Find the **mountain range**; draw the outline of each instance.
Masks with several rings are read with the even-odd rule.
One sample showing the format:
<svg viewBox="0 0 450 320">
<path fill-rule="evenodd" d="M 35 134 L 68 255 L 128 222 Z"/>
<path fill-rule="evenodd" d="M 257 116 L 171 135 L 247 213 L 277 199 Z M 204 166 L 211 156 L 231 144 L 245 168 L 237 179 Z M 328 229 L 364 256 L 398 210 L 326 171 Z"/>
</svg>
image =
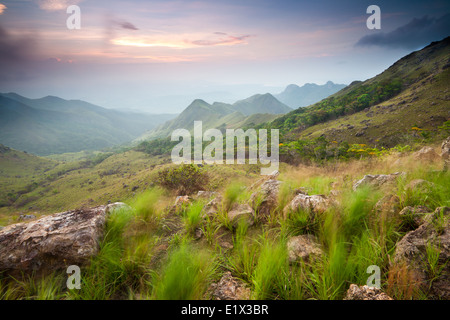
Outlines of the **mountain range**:
<svg viewBox="0 0 450 320">
<path fill-rule="evenodd" d="M 275 118 L 292 110 L 292 109 L 276 99 L 273 95 L 267 93 L 254 95 L 246 99 L 237 101 L 233 104 L 218 102 L 210 104 L 200 99 L 195 100 L 179 115 L 174 119 L 169 121 L 146 133 L 136 140 L 138 141 L 157 138 L 164 138 L 170 136 L 173 130 L 182 128 L 184 129 L 193 130 L 194 121 L 202 121 L 203 129 L 216 128 L 220 130 L 224 130 L 228 128 L 240 128 L 248 126 L 255 125 L 274 120 Z"/>
<path fill-rule="evenodd" d="M 336 84 L 330 81 L 323 85 L 319 85 L 312 83 L 307 83 L 300 87 L 298 85 L 292 84 L 288 85 L 284 91 L 274 96 L 277 98 L 277 99 L 290 107 L 294 109 L 301 107 L 305 107 L 315 103 L 337 92 L 346 87 L 346 85 L 342 84 Z"/>
<path fill-rule="evenodd" d="M 96 150 L 125 143 L 134 139 L 147 130 L 174 117 L 176 115 L 162 114 L 154 115 L 150 114 L 128 113 L 100 107 L 81 100 L 66 100 L 52 96 L 36 99 L 30 99 L 14 93 L 0 94 L 0 143 L 16 149 L 33 153 L 39 155 L 46 155 L 69 152 L 75 152 L 83 150 Z"/>
</svg>

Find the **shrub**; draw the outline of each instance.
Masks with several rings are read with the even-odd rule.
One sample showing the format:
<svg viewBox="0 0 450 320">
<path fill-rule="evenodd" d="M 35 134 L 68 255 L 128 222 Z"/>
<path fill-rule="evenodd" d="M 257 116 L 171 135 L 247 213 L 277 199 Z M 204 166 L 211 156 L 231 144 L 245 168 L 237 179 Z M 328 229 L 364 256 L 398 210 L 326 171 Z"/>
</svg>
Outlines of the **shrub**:
<svg viewBox="0 0 450 320">
<path fill-rule="evenodd" d="M 204 185 L 208 184 L 209 178 L 207 174 L 200 168 L 192 164 L 184 164 L 177 167 L 165 168 L 159 172 L 157 177 L 156 182 L 162 186 L 170 190 L 174 190 L 180 195 L 192 194 L 193 192 L 204 189 Z"/>
</svg>

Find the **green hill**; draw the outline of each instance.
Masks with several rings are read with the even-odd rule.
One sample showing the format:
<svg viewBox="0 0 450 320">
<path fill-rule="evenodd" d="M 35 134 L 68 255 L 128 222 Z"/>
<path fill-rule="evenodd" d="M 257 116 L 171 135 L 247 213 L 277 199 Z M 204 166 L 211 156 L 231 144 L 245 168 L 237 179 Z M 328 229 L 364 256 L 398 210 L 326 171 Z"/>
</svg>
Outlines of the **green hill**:
<svg viewBox="0 0 450 320">
<path fill-rule="evenodd" d="M 202 121 L 203 129 L 216 128 L 222 130 L 229 128 L 240 128 L 246 125 L 254 125 L 273 120 L 282 114 L 291 110 L 289 107 L 280 102 L 270 94 L 258 94 L 246 99 L 238 101 L 233 104 L 228 104 L 220 102 L 216 102 L 209 104 L 203 100 L 199 99 L 194 100 L 183 112 L 174 119 L 163 124 L 139 137 L 136 141 L 159 138 L 168 138 L 174 130 L 183 128 L 192 131 L 193 127 L 194 121 Z"/>
<path fill-rule="evenodd" d="M 39 99 L 29 99 L 14 93 L 0 94 L 0 142 L 13 148 L 30 152 L 39 155 L 45 155 L 70 152 L 77 152 L 83 150 L 94 150 L 121 144 L 133 140 L 147 130 L 173 117 L 173 115 L 159 115 L 128 113 L 107 109 L 79 100 L 66 100 L 56 97 L 49 96 Z"/>
<path fill-rule="evenodd" d="M 247 116 L 253 114 L 259 113 L 280 114 L 284 114 L 292 110 L 291 108 L 282 103 L 278 100 L 272 95 L 268 93 L 264 94 L 259 94 L 255 95 L 243 100 L 238 101 L 233 104 L 233 109 L 237 111 L 242 113 Z"/>
</svg>

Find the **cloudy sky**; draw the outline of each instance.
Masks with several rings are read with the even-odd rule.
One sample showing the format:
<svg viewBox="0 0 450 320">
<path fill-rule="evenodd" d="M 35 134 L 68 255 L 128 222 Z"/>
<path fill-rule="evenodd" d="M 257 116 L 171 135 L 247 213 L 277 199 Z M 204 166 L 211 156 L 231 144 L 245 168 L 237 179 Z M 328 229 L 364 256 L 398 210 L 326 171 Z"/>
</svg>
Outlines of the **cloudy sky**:
<svg viewBox="0 0 450 320">
<path fill-rule="evenodd" d="M 407 1 L 318 0 L 314 1 L 260 0 L 199 0 L 195 1 L 165 0 L 152 1 L 84 0 L 0 0 L 0 92 L 15 92 L 33 98 L 54 95 L 69 99 L 82 99 L 106 107 L 143 110 L 156 113 L 179 113 L 193 98 L 202 98 L 211 103 L 216 100 L 230 102 L 257 93 L 279 93 L 287 84 L 323 83 L 330 81 L 347 84 L 355 80 L 364 80 L 380 73 L 401 57 L 450 34 L 450 2 L 445 0 Z M 69 30 L 66 25 L 68 5 L 77 4 L 81 10 L 81 30 Z M 368 5 L 377 4 L 381 10 L 381 30 L 369 30 L 366 25 Z"/>
</svg>

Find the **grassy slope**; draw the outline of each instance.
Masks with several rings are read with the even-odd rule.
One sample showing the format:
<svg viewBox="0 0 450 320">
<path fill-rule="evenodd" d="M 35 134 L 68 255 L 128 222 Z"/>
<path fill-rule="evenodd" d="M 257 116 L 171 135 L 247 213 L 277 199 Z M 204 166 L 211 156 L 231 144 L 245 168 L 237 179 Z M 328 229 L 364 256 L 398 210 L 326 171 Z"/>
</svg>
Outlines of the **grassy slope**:
<svg viewBox="0 0 450 320">
<path fill-rule="evenodd" d="M 450 70 L 448 69 L 438 75 L 432 75 L 413 85 L 395 97 L 363 111 L 309 127 L 300 133 L 299 138 L 317 137 L 323 134 L 330 140 L 345 141 L 352 143 L 363 143 L 391 147 L 399 143 L 407 143 L 410 136 L 414 134 L 411 128 L 416 126 L 427 131 L 437 131 L 437 127 L 450 118 L 450 94 L 449 90 L 450 76 Z M 360 132 L 365 132 L 362 136 L 355 136 Z M 348 126 L 354 127 L 349 130 Z"/>
<path fill-rule="evenodd" d="M 6 152 L 0 154 L 0 197 L 4 202 L 4 207 L 0 207 L 0 225 L 13 223 L 17 221 L 19 213 L 30 213 L 39 215 L 69 210 L 85 206 L 92 206 L 105 204 L 109 201 L 124 201 L 148 188 L 154 184 L 157 171 L 163 167 L 170 166 L 170 158 L 161 156 L 153 157 L 141 152 L 130 151 L 114 154 L 98 164 L 94 165 L 81 161 L 63 162 L 39 157 L 11 149 Z M 246 181 L 259 175 L 259 169 L 254 166 L 230 166 L 221 165 L 217 166 L 207 166 L 212 178 L 207 188 L 219 190 L 228 179 L 242 179 Z M 28 187 L 34 183 L 33 188 Z M 10 197 L 13 201 L 7 201 Z"/>
<path fill-rule="evenodd" d="M 92 261 L 91 266 L 82 268 L 82 290 L 67 290 L 65 283 L 67 276 L 63 271 L 42 279 L 31 278 L 21 282 L 0 275 L 0 299 L 211 299 L 209 285 L 218 281 L 225 271 L 231 271 L 233 276 L 241 279 L 251 290 L 250 299 L 342 299 L 350 283 L 365 284 L 368 277 L 366 270 L 370 264 L 381 267 L 381 283 L 383 290 L 396 299 L 428 299 L 426 291 L 419 291 L 408 273 L 400 273 L 389 266 L 396 243 L 406 232 L 396 214 L 374 211 L 376 203 L 385 193 L 365 189 L 355 192 L 351 191 L 351 182 L 366 173 L 408 172 L 405 181 L 399 179 L 397 193 L 401 206 L 425 204 L 432 210 L 439 206 L 448 205 L 450 173 L 437 175 L 433 170 L 442 169 L 442 160 L 438 158 L 426 163 L 418 161 L 411 155 L 393 154 L 377 160 L 358 160 L 341 163 L 331 163 L 323 167 L 309 166 L 292 167 L 283 163 L 279 180 L 284 181 L 279 196 L 280 207 L 264 218 L 256 214 L 256 224 L 248 228 L 229 229 L 229 221 L 220 213 L 204 221 L 199 217 L 203 202 L 195 202 L 190 206 L 175 213 L 164 211 L 159 194 L 143 193 L 136 199 L 129 199 L 128 203 L 136 209 L 136 213 L 118 212 L 109 217 L 108 229 L 115 232 L 107 232 L 99 254 Z M 339 204 L 312 218 L 308 212 L 300 211 L 283 216 L 281 209 L 294 195 L 293 190 L 299 187 L 307 188 L 310 194 L 330 194 L 332 190 L 338 191 Z M 315 235 L 325 251 L 322 259 L 312 263 L 288 265 L 286 243 L 289 237 L 307 233 Z M 407 192 L 404 185 L 417 177 L 429 180 L 441 186 L 427 195 L 415 192 Z M 224 191 L 225 201 L 248 202 L 251 193 L 233 185 Z M 440 270 L 431 256 L 424 257 L 425 266 Z M 194 239 L 195 229 L 201 227 L 205 235 L 200 239 Z M 242 182 L 248 187 L 257 176 L 248 179 Z M 231 166 L 223 166 L 215 169 L 226 170 Z M 224 241 L 233 246 L 223 247 Z M 437 270 L 436 277 L 442 276 Z"/>
</svg>

